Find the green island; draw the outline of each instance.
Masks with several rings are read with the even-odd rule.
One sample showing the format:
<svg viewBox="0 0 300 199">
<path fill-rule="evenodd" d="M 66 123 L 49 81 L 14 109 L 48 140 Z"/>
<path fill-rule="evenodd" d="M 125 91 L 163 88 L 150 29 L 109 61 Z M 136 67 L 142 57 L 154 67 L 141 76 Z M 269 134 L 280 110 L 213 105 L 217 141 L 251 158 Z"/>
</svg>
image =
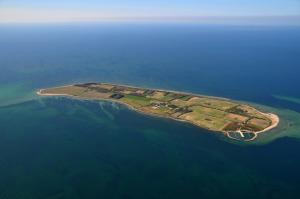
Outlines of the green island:
<svg viewBox="0 0 300 199">
<path fill-rule="evenodd" d="M 272 113 L 264 113 L 249 105 L 241 103 L 228 99 L 215 97 L 198 95 L 189 93 L 165 90 L 141 88 L 130 86 L 105 83 L 85 83 L 83 84 L 77 84 L 39 90 L 37 94 L 44 96 L 68 96 L 82 99 L 97 100 L 108 100 L 124 104 L 132 108 L 137 111 L 147 114 L 152 115 L 169 118 L 190 123 L 202 128 L 213 131 L 222 133 L 226 136 L 233 139 L 244 141 L 251 141 L 256 139 L 259 133 L 266 132 L 276 127 L 279 122 L 279 117 Z"/>
</svg>

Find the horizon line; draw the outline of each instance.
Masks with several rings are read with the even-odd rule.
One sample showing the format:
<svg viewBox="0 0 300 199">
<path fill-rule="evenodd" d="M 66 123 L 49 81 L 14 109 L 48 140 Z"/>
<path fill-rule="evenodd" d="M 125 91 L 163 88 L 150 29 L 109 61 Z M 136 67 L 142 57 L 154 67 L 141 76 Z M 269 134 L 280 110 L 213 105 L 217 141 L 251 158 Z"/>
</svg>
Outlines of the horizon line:
<svg viewBox="0 0 300 199">
<path fill-rule="evenodd" d="M 204 16 L 169 16 L 109 16 L 78 18 L 73 17 L 64 19 L 49 19 L 45 20 L 41 19 L 41 20 L 36 19 L 32 20 L 3 20 L 2 21 L 0 17 L 0 24 L 14 24 L 18 23 L 22 24 L 39 23 L 82 23 L 105 22 L 182 22 L 215 23 L 227 23 L 240 22 L 260 24 L 266 24 L 270 23 L 275 25 L 280 24 L 284 25 L 287 24 L 296 25 L 300 25 L 300 15 L 246 15 L 240 16 L 236 15 L 228 16 L 230 15 L 222 16 L 218 15 Z"/>
</svg>

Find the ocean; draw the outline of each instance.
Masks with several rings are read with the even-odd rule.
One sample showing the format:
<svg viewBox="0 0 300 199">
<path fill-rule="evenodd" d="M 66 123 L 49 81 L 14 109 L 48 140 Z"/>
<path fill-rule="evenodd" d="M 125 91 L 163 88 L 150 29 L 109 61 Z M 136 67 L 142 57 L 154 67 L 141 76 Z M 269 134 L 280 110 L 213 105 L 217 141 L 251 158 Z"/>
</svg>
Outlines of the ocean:
<svg viewBox="0 0 300 199">
<path fill-rule="evenodd" d="M 77 24 L 0 24 L 0 198 L 15 199 L 45 199 L 110 198 L 114 199 L 207 198 L 300 198 L 300 139 L 300 26 L 267 26 L 211 25 L 168 23 L 103 23 Z M 281 119 L 280 126 L 275 130 L 259 137 L 258 141 L 251 143 L 234 142 L 221 135 L 181 122 L 144 115 L 133 111 L 123 105 L 101 101 L 88 101 L 57 97 L 40 97 L 35 94 L 37 89 L 81 82 L 99 82 L 120 83 L 136 86 L 175 90 L 228 98 L 241 101 L 278 114 Z"/>
</svg>

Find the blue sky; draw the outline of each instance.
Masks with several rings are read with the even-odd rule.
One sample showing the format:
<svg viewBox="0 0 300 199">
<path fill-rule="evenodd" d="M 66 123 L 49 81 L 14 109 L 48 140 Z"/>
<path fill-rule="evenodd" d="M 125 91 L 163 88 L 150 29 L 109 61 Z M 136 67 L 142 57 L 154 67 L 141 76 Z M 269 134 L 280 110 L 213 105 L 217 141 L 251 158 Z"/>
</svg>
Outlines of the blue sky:
<svg viewBox="0 0 300 199">
<path fill-rule="evenodd" d="M 109 19 L 144 18 L 162 18 L 171 17 L 179 19 L 189 17 L 208 17 L 215 16 L 220 17 L 233 16 L 237 17 L 248 16 L 300 16 L 300 0 L 204 0 L 118 0 L 0 0 L 0 22 L 36 21 L 44 22 L 51 21 L 93 21 Z"/>
</svg>

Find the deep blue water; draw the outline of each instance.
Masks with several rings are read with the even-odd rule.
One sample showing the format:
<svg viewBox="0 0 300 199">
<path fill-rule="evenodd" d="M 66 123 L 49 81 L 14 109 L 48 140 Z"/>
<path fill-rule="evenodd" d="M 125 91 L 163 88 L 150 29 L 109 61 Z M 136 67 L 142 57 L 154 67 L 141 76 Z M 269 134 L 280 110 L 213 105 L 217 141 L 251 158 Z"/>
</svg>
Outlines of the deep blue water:
<svg viewBox="0 0 300 199">
<path fill-rule="evenodd" d="M 291 120 L 299 121 L 300 105 L 297 101 L 300 97 L 300 27 L 277 26 L 208 26 L 192 24 L 67 24 L 62 25 L 0 25 L 0 198 L 125 198 L 295 198 L 300 197 L 300 186 L 298 182 L 300 175 L 300 141 L 296 138 L 283 137 L 263 145 L 248 145 L 232 143 L 218 135 L 189 125 L 165 119 L 149 117 L 129 110 L 125 107 L 107 102 L 90 102 L 59 98 L 41 98 L 31 94 L 38 88 L 81 82 L 92 81 L 122 83 L 133 85 L 185 91 L 231 98 L 269 106 L 282 110 L 292 110 L 294 114 L 289 114 Z M 285 100 L 273 97 L 276 95 L 284 96 L 294 100 Z M 296 127 L 293 135 L 297 137 L 298 131 Z"/>
</svg>

